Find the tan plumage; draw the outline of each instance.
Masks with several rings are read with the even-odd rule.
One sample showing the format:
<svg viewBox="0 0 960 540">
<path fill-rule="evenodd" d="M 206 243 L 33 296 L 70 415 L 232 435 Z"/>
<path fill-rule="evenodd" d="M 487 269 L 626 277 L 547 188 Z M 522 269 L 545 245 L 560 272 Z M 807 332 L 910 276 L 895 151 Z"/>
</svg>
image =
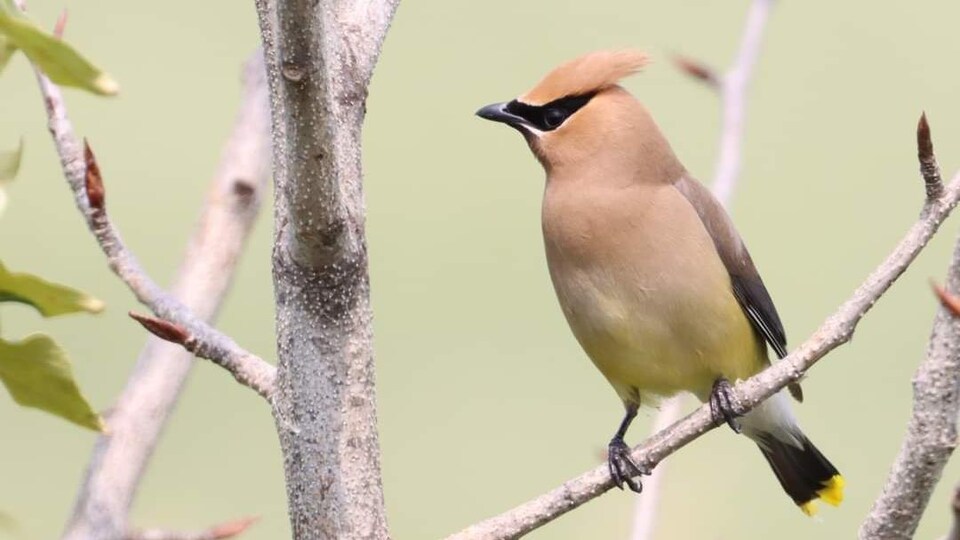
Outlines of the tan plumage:
<svg viewBox="0 0 960 540">
<path fill-rule="evenodd" d="M 651 397 L 669 395 L 688 389 L 705 400 L 719 375 L 733 380 L 747 377 L 759 371 L 767 357 L 734 296 L 716 292 L 729 287 L 729 276 L 690 202 L 671 184 L 636 184 L 588 189 L 574 181 L 562 183 L 550 180 L 543 202 L 543 227 L 548 265 L 561 306 L 578 341 L 625 401 L 648 404 Z"/>
<path fill-rule="evenodd" d="M 768 364 L 766 341 L 782 356 L 786 354 L 784 333 L 779 316 L 741 238 L 720 203 L 685 170 L 645 107 L 617 83 L 620 79 L 641 69 L 648 57 L 636 51 L 602 51 L 582 56 L 557 68 L 516 101 L 484 107 L 477 114 L 519 129 L 548 174 L 542 209 L 542 224 L 549 271 L 563 312 L 580 345 L 623 400 L 628 412 L 611 445 L 610 468 L 616 482 L 640 488 L 630 477 L 641 471 L 629 460 L 622 438 L 639 405 L 686 390 L 721 409 L 725 380 L 747 379 Z M 809 514 L 817 497 L 836 504 L 842 497 L 842 477 L 801 432 L 783 395 L 777 395 L 743 417 L 743 432 L 757 442 L 787 493 Z M 799 399 L 799 386 L 791 389 Z"/>
</svg>

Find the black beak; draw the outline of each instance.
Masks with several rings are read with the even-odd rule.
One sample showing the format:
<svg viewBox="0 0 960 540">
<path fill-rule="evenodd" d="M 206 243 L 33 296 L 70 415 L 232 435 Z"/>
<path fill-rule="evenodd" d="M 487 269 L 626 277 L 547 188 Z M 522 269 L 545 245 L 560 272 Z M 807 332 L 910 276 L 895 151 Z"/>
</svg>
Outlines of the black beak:
<svg viewBox="0 0 960 540">
<path fill-rule="evenodd" d="M 506 110 L 507 102 L 491 104 L 481 108 L 476 113 L 477 116 L 489 120 L 506 124 L 515 127 L 526 122 L 522 117 L 510 113 Z"/>
</svg>

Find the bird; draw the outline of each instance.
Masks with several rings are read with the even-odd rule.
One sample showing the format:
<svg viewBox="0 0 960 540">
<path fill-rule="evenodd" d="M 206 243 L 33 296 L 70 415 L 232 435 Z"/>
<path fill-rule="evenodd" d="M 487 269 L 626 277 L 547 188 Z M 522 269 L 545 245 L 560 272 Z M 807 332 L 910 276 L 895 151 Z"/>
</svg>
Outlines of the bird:
<svg viewBox="0 0 960 540">
<path fill-rule="evenodd" d="M 687 171 L 646 107 L 620 84 L 623 79 L 640 71 L 648 62 L 647 54 L 630 48 L 590 52 L 556 67 L 527 92 L 509 101 L 483 106 L 475 115 L 511 127 L 520 132 L 547 175 L 540 214 L 548 271 L 564 317 L 577 341 L 623 402 L 625 414 L 608 446 L 607 463 L 614 485 L 640 493 L 642 476 L 651 472 L 632 458 L 624 438 L 641 405 L 655 406 L 665 397 L 688 391 L 709 405 L 715 424 L 726 423 L 755 442 L 787 495 L 809 516 L 817 512 L 817 499 L 837 507 L 843 499 L 845 479 L 800 429 L 785 391 L 779 392 L 738 418 L 731 396 L 731 381 L 748 379 L 769 365 L 768 344 L 781 359 L 787 354 L 785 333 L 779 314 L 735 225 L 715 196 Z M 799 383 L 792 383 L 787 391 L 798 401 L 803 401 Z"/>
</svg>

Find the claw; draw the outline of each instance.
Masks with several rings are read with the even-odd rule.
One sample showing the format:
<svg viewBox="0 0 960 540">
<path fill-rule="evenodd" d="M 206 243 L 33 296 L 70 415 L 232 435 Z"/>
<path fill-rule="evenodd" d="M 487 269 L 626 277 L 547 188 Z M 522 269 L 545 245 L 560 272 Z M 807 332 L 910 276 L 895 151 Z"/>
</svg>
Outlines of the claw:
<svg viewBox="0 0 960 540">
<path fill-rule="evenodd" d="M 716 380 L 711 391 L 709 402 L 713 421 L 718 426 L 725 423 L 737 434 L 741 434 L 741 429 L 740 422 L 736 419 L 739 415 L 734 412 L 734 405 L 731 396 L 732 387 L 730 383 L 727 379 L 721 377 Z"/>
<path fill-rule="evenodd" d="M 625 483 L 634 493 L 641 493 L 643 488 L 639 477 L 643 475 L 649 475 L 651 471 L 637 464 L 630 455 L 630 450 L 623 440 L 613 439 L 608 446 L 608 466 L 611 477 L 618 488 L 622 490 Z"/>
</svg>

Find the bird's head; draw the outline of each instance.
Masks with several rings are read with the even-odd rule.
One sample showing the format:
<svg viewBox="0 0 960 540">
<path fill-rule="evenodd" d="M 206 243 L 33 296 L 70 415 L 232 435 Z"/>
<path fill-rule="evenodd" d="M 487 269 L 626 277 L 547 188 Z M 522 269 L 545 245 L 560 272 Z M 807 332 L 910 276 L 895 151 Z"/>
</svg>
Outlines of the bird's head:
<svg viewBox="0 0 960 540">
<path fill-rule="evenodd" d="M 521 132 L 532 150 L 548 172 L 574 164 L 586 162 L 598 163 L 610 160 L 622 162 L 625 156 L 636 156 L 651 144 L 651 137 L 662 138 L 645 108 L 629 93 L 618 84 L 621 79 L 637 72 L 647 64 L 647 55 L 635 50 L 614 50 L 589 53 L 555 68 L 530 90 L 516 99 L 483 107 L 475 113 L 482 118 L 506 124 Z"/>
</svg>

